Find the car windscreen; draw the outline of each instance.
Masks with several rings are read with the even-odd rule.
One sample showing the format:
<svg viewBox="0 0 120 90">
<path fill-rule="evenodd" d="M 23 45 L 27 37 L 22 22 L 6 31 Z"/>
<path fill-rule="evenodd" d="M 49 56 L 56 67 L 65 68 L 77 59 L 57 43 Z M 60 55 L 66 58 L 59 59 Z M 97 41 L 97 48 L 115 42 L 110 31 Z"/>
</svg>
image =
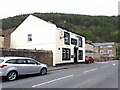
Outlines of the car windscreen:
<svg viewBox="0 0 120 90">
<path fill-rule="evenodd" d="M 0 59 L 0 63 L 1 63 L 5 60 Z"/>
</svg>

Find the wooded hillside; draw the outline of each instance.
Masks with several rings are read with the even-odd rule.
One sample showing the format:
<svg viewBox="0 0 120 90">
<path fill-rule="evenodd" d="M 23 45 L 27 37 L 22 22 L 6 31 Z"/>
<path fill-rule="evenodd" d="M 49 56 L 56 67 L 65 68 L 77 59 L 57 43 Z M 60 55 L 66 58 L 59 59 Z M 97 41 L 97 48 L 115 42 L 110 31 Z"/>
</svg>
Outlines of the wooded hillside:
<svg viewBox="0 0 120 90">
<path fill-rule="evenodd" d="M 32 14 L 44 20 L 53 22 L 53 23 L 63 27 L 80 34 L 86 37 L 86 39 L 91 40 L 94 42 L 118 42 L 118 21 L 117 16 L 93 16 L 83 15 L 69 14 L 53 13 L 36 13 Z M 14 28 L 18 27 L 23 21 L 24 20 L 26 19 L 29 14 L 24 14 L 26 15 L 21 15 L 13 17 L 6 18 L 2 20 L 2 24 L 3 26 L 2 25 L 3 30 L 7 29 Z"/>
</svg>

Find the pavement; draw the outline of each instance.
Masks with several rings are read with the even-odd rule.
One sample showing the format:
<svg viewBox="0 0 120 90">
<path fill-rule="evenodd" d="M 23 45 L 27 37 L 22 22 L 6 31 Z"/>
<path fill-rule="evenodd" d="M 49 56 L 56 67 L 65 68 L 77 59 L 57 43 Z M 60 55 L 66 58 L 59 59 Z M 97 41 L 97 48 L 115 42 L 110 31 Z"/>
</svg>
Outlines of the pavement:
<svg viewBox="0 0 120 90">
<path fill-rule="evenodd" d="M 79 67 L 82 67 L 86 65 L 86 63 L 82 62 L 78 63 L 74 63 L 68 64 L 63 64 L 51 67 L 48 67 L 48 71 L 53 71 L 58 70 L 67 69 Z M 108 63 L 110 61 L 98 62 L 94 61 L 96 62 L 90 64 L 99 63 Z M 87 65 L 89 65 L 88 63 Z M 115 61 L 116 61 L 116 60 L 115 59 Z"/>
<path fill-rule="evenodd" d="M 53 71 L 57 70 L 68 69 L 78 67 L 85 65 L 87 64 L 83 63 L 76 63 L 74 64 L 67 64 L 57 65 L 59 66 L 48 67 L 48 71 Z"/>
</svg>

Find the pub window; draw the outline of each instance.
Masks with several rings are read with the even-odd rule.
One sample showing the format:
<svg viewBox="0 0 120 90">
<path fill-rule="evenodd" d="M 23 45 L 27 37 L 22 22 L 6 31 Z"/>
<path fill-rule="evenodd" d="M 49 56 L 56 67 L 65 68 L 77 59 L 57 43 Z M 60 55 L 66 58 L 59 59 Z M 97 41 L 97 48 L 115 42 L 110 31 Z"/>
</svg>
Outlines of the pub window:
<svg viewBox="0 0 120 90">
<path fill-rule="evenodd" d="M 77 39 L 71 38 L 71 44 L 76 45 L 77 45 Z"/>
<path fill-rule="evenodd" d="M 28 34 L 28 40 L 29 42 L 32 41 L 32 34 Z"/>
<path fill-rule="evenodd" d="M 67 48 L 63 48 L 62 51 L 62 60 L 70 60 L 70 54 L 71 56 L 70 52 L 71 53 L 70 51 L 71 50 Z"/>
<path fill-rule="evenodd" d="M 70 45 L 70 34 L 68 32 L 64 32 L 64 44 Z"/>
<path fill-rule="evenodd" d="M 79 50 L 79 60 L 83 60 L 83 51 L 81 50 Z"/>
<path fill-rule="evenodd" d="M 82 39 L 83 38 L 79 37 L 79 47 L 82 47 Z"/>
</svg>

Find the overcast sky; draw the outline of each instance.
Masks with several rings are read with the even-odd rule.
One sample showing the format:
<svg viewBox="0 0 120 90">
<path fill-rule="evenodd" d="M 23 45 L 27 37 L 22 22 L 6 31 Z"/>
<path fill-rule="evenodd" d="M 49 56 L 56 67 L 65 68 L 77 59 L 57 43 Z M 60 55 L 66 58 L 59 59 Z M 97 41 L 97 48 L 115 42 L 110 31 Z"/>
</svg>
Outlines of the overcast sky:
<svg viewBox="0 0 120 90">
<path fill-rule="evenodd" d="M 16 16 L 17 15 L 31 13 L 38 12 L 42 13 L 49 12 L 68 13 L 74 14 L 91 15 L 104 15 L 109 16 L 118 15 L 118 4 L 119 0 L 0 0 L 1 1 L 0 8 L 0 19 L 12 16 Z"/>
</svg>

